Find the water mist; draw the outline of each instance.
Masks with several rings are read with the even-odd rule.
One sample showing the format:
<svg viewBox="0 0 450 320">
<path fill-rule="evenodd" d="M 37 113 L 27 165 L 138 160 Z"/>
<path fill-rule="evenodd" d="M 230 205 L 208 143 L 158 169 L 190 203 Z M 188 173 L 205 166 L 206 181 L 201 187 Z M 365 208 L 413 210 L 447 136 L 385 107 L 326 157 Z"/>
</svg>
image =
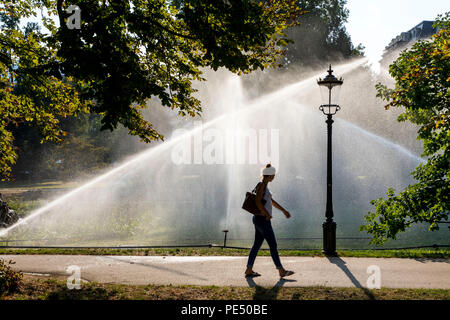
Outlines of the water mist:
<svg viewBox="0 0 450 320">
<path fill-rule="evenodd" d="M 326 132 L 325 119 L 318 109 L 319 101 L 310 93 L 318 91 L 316 80 L 324 71 L 316 75 L 250 101 L 246 100 L 239 77 L 229 73 L 218 88 L 204 86 L 200 91 L 200 100 L 203 94 L 211 98 L 202 106 L 209 111 L 202 121 L 198 119 L 175 131 L 172 138 L 137 155 L 36 210 L 13 226 L 0 232 L 0 236 L 10 239 L 45 239 L 45 245 L 166 245 L 219 242 L 222 236 L 221 229 L 230 229 L 229 236 L 233 245 L 248 245 L 253 235 L 250 214 L 241 209 L 245 193 L 253 188 L 260 178 L 260 168 L 269 161 L 277 167 L 277 176 L 270 186 L 273 197 L 291 212 L 292 218 L 288 220 L 275 212 L 273 222 L 282 247 L 320 247 L 320 242 L 304 242 L 281 239 L 300 237 L 320 237 L 325 208 L 326 154 Z M 402 147 L 365 130 L 337 116 L 333 133 L 334 203 L 335 219 L 338 225 L 338 237 L 362 237 L 357 228 L 364 222 L 363 217 L 371 208 L 369 201 L 384 195 L 389 186 L 401 188 L 413 182 L 410 172 L 423 160 Z M 333 67 L 336 75 L 348 78 L 365 61 L 360 60 Z M 360 245 L 352 242 L 344 245 L 351 248 Z M 356 106 L 343 104 L 342 108 L 352 108 Z M 352 94 L 343 90 L 341 95 Z"/>
</svg>

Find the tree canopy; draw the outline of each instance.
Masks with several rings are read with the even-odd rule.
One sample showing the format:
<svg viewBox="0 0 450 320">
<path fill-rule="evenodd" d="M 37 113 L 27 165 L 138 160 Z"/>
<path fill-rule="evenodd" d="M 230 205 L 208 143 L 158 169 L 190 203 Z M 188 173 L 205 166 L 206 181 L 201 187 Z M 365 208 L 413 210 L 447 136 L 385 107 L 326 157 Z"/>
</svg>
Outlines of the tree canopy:
<svg viewBox="0 0 450 320">
<path fill-rule="evenodd" d="M 429 230 L 438 230 L 440 222 L 447 220 L 450 210 L 450 184 L 449 180 L 450 162 L 450 51 L 449 47 L 450 35 L 450 12 L 437 19 L 435 25 L 440 31 L 433 36 L 432 40 L 416 42 L 411 49 L 403 51 L 395 62 L 389 67 L 389 71 L 395 82 L 395 86 L 392 90 L 381 84 L 377 85 L 378 95 L 389 102 L 385 108 L 396 107 L 404 107 L 404 112 L 399 116 L 398 121 L 409 121 L 419 126 L 418 137 L 424 144 L 424 152 L 422 156 L 427 157 L 426 163 L 419 165 L 412 174 L 417 182 L 407 187 L 397 195 L 391 187 L 387 193 L 387 199 L 380 198 L 371 202 L 375 207 L 375 211 L 368 213 L 365 218 L 368 223 L 360 228 L 373 236 L 372 242 L 381 244 L 389 239 L 395 239 L 397 235 L 416 223 L 429 223 Z"/>
<path fill-rule="evenodd" d="M 102 116 L 102 129 L 115 129 L 120 124 L 127 128 L 130 134 L 138 136 L 145 142 L 164 137 L 152 127 L 151 123 L 143 119 L 141 112 L 150 98 L 157 97 L 164 106 L 177 110 L 181 116 L 201 114 L 201 104 L 194 96 L 193 81 L 203 81 L 202 69 L 208 67 L 216 69 L 224 67 L 235 73 L 246 73 L 278 64 L 284 48 L 289 41 L 283 31 L 288 27 L 296 24 L 302 12 L 294 0 L 249 1 L 243 0 L 211 1 L 203 0 L 172 1 L 166 0 L 120 0 L 114 1 L 74 0 L 69 2 L 61 0 L 20 0 L 2 2 L 0 9 L 0 174 L 3 178 L 8 177 L 17 157 L 17 151 L 13 143 L 12 127 L 20 123 L 27 123 L 38 127 L 44 141 L 61 141 L 66 133 L 59 127 L 62 118 L 83 113 L 95 113 Z M 79 28 L 69 28 L 68 22 L 74 12 L 67 11 L 69 4 L 80 8 Z M 25 28 L 20 27 L 21 19 L 37 17 L 43 26 L 29 22 Z"/>
</svg>

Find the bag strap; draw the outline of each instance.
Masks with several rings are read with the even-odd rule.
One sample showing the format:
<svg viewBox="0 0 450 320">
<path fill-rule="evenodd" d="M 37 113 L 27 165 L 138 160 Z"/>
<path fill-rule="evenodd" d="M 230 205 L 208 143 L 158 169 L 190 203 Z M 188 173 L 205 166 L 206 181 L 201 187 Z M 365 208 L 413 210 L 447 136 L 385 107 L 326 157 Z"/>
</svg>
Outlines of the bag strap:
<svg viewBox="0 0 450 320">
<path fill-rule="evenodd" d="M 262 182 L 258 182 L 254 189 L 253 188 L 252 194 L 253 192 L 256 196 L 256 191 L 258 187 Z"/>
<path fill-rule="evenodd" d="M 256 191 L 259 184 L 259 181 L 252 191 L 253 194 L 256 194 Z"/>
</svg>

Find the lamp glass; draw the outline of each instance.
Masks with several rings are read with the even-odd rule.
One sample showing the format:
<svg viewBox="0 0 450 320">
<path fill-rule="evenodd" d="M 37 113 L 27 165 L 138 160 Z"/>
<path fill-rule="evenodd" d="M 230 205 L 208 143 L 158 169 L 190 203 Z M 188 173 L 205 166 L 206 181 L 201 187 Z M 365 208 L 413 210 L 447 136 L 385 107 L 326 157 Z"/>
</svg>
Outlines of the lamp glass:
<svg viewBox="0 0 450 320">
<path fill-rule="evenodd" d="M 339 98 L 341 87 L 340 85 L 335 85 L 331 84 L 333 85 L 320 85 L 321 100 L 321 104 L 324 105 L 330 105 L 328 104 L 334 105 L 338 105 L 339 103 Z M 330 100 L 330 91 L 329 87 L 331 86 L 331 103 Z"/>
</svg>

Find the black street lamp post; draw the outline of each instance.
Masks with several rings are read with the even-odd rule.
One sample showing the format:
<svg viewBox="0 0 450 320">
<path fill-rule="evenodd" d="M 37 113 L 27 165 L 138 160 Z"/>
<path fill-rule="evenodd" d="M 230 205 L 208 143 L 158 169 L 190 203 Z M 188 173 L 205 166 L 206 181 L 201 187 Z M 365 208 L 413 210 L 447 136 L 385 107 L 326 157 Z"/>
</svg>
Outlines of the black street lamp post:
<svg viewBox="0 0 450 320">
<path fill-rule="evenodd" d="M 337 103 L 339 90 L 343 82 L 342 78 L 338 79 L 332 74 L 331 64 L 328 71 L 329 74 L 323 79 L 319 79 L 317 82 L 321 89 L 322 97 L 324 103 L 319 108 L 327 117 L 326 124 L 327 122 L 327 195 L 326 210 L 325 214 L 326 220 L 323 224 L 323 252 L 327 255 L 336 255 L 336 224 L 333 220 L 332 188 L 332 122 L 333 124 L 332 116 L 340 110 L 340 107 Z M 335 88 L 333 98 L 331 92 L 333 88 Z"/>
</svg>

